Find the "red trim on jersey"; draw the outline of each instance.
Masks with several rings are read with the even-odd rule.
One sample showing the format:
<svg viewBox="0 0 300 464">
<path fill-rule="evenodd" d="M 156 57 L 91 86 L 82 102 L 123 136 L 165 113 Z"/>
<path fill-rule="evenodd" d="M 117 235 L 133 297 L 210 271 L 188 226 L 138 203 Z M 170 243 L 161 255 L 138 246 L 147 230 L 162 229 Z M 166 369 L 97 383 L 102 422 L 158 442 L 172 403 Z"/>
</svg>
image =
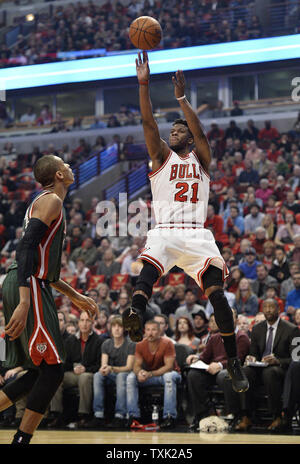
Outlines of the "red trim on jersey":
<svg viewBox="0 0 300 464">
<path fill-rule="evenodd" d="M 198 271 L 197 276 L 201 290 L 204 292 L 203 286 L 202 277 L 204 273 L 208 268 L 211 263 L 211 261 L 218 257 L 210 257 L 212 258 L 207 258 L 205 262 L 203 267 Z M 224 262 L 222 270 L 222 277 L 224 282 L 228 277 L 229 275 L 229 271 L 227 266 L 225 262 Z"/>
<path fill-rule="evenodd" d="M 210 181 L 210 176 L 208 172 L 204 169 L 200 161 L 198 156 L 197 155 L 194 151 L 193 149 L 192 152 L 196 158 L 199 164 L 201 169 L 203 172 L 208 178 Z"/>
<path fill-rule="evenodd" d="M 143 254 L 142 253 L 139 257 L 139 258 L 148 262 L 152 264 L 156 267 L 160 274 L 160 276 L 164 273 L 164 269 L 163 265 L 156 260 L 156 259 L 151 256 Z"/>
<path fill-rule="evenodd" d="M 166 159 L 162 165 L 161 164 L 160 168 L 159 168 L 154 171 L 150 171 L 152 172 L 148 173 L 149 178 L 151 178 L 162 170 L 165 166 L 169 160 L 171 156 L 172 152 L 172 150 L 170 150 L 168 155 Z"/>
<path fill-rule="evenodd" d="M 31 291 L 34 316 L 34 328 L 28 344 L 30 356 L 35 365 L 40 365 L 43 359 L 49 364 L 56 364 L 62 362 L 59 356 L 57 349 L 53 340 L 46 327 L 43 314 L 43 305 L 40 284 L 33 276 L 31 279 Z"/>
</svg>

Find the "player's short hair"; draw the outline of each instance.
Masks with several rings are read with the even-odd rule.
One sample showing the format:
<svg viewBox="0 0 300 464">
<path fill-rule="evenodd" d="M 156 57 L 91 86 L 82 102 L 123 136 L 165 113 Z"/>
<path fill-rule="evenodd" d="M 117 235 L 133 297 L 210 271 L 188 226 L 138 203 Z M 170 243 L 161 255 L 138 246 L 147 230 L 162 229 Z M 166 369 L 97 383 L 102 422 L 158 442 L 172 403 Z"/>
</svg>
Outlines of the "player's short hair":
<svg viewBox="0 0 300 464">
<path fill-rule="evenodd" d="M 181 118 L 178 118 L 177 120 L 176 118 L 172 125 L 173 126 L 177 125 L 175 124 L 180 124 L 185 125 L 188 129 L 190 135 L 193 139 L 193 135 L 189 128 L 188 124 L 186 120 Z"/>
<path fill-rule="evenodd" d="M 53 183 L 56 173 L 59 169 L 59 161 L 57 157 L 53 155 L 43 155 L 35 164 L 33 170 L 36 181 L 40 183 L 43 187 Z"/>
</svg>

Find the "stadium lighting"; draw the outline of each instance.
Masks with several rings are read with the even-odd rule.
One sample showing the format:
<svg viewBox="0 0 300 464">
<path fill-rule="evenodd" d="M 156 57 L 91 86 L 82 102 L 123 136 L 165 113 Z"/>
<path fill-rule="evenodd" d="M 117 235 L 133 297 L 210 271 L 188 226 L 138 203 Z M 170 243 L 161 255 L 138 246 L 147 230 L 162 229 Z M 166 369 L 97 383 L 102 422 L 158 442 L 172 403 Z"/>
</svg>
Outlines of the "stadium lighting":
<svg viewBox="0 0 300 464">
<path fill-rule="evenodd" d="M 151 74 L 173 73 L 179 69 L 185 71 L 234 66 L 284 60 L 296 59 L 300 57 L 300 34 L 235 42 L 155 51 L 149 52 Z M 6 84 L 6 90 L 11 90 L 61 84 L 74 83 L 132 77 L 136 77 L 135 60 L 136 50 L 131 52 L 94 58 L 9 68 L 0 70 L 0 77 Z"/>
</svg>

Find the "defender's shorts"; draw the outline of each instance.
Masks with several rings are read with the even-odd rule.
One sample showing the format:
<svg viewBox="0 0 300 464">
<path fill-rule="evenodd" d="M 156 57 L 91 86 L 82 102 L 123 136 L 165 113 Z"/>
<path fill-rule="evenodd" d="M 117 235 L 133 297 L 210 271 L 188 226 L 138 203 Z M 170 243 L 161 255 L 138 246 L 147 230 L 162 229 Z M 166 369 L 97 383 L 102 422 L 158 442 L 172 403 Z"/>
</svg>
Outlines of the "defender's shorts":
<svg viewBox="0 0 300 464">
<path fill-rule="evenodd" d="M 53 297 L 50 285 L 44 281 L 31 277 L 31 300 L 26 327 L 20 336 L 16 340 L 10 341 L 6 336 L 6 356 L 5 367 L 11 367 L 22 366 L 31 367 L 33 363 L 36 367 L 44 360 L 49 364 L 55 364 L 63 362 L 64 358 L 64 352 L 63 341 L 60 332 L 56 306 Z M 17 269 L 12 269 L 8 273 L 3 283 L 3 306 L 5 319 L 5 323 L 7 324 L 19 302 L 19 291 L 17 275 Z"/>
<path fill-rule="evenodd" d="M 221 254 L 215 242 L 214 236 L 211 231 L 203 228 L 199 228 L 181 229 L 177 227 L 172 228 L 159 225 L 148 232 L 145 247 L 140 254 L 138 258 L 154 265 L 158 270 L 161 276 L 166 273 L 175 266 L 182 268 L 184 272 L 194 279 L 203 291 L 202 276 L 211 263 L 222 270 L 223 274 L 223 282 L 229 275 L 229 271 Z"/>
</svg>

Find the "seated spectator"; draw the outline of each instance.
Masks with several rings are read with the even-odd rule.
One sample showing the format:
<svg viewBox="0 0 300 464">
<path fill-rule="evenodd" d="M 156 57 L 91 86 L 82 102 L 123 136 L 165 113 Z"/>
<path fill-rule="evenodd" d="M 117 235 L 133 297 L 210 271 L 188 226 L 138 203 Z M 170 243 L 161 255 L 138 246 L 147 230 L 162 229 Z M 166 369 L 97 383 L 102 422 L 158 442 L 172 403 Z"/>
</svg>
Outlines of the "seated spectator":
<svg viewBox="0 0 300 464">
<path fill-rule="evenodd" d="M 266 241 L 266 230 L 262 227 L 257 227 L 255 231 L 255 235 L 254 236 L 252 235 L 253 238 L 251 242 L 251 246 L 255 249 L 259 259 L 261 259 L 265 256 L 263 255 L 264 251 L 264 245 Z"/>
<path fill-rule="evenodd" d="M 20 120 L 21 123 L 31 123 L 33 124 L 36 120 L 36 115 L 34 111 L 34 107 L 31 105 L 30 105 L 27 110 L 27 112 L 21 115 Z"/>
<path fill-rule="evenodd" d="M 237 101 L 233 101 L 233 108 L 230 113 L 231 116 L 240 116 L 244 114 L 243 110 L 241 109 L 239 105 L 241 104 Z"/>
<path fill-rule="evenodd" d="M 114 307 L 112 313 L 112 314 L 121 316 L 120 315 L 130 306 L 130 301 L 129 296 L 127 292 L 123 290 L 124 291 L 120 291 L 117 301 L 117 303 Z"/>
<path fill-rule="evenodd" d="M 169 285 L 165 285 L 162 290 L 160 298 L 157 300 L 157 304 L 158 304 L 160 308 L 162 313 L 168 317 L 169 317 L 170 314 L 174 314 L 179 305 L 179 300 L 177 296 L 176 298 L 176 292 L 177 288 L 173 286 Z M 184 297 L 184 290 L 183 292 L 183 299 Z"/>
<path fill-rule="evenodd" d="M 265 299 L 272 299 L 276 300 L 279 307 L 279 310 L 281 314 L 284 310 L 284 304 L 283 300 L 278 297 L 278 286 L 277 282 L 273 283 L 268 284 L 265 294 L 265 298 L 259 300 L 259 311 L 263 311 L 262 310 L 263 303 Z"/>
<path fill-rule="evenodd" d="M 64 365 L 64 378 L 53 398 L 50 405 L 50 411 L 56 415 L 61 416 L 63 412 L 63 391 L 68 388 L 77 386 L 79 389 L 79 400 L 78 413 L 80 418 L 77 424 L 78 428 L 84 427 L 87 423 L 92 410 L 92 404 L 93 390 L 92 386 L 93 380 L 93 374 L 98 371 L 100 362 L 101 346 L 103 342 L 104 338 L 98 335 L 92 330 L 93 322 L 86 312 L 81 312 L 78 324 L 79 330 L 75 335 L 71 335 L 67 338 L 65 346 L 66 352 L 66 359 Z"/>
<path fill-rule="evenodd" d="M 286 198 L 284 202 L 284 206 L 290 211 L 292 211 L 295 215 L 299 213 L 300 213 L 300 201 L 295 199 L 297 198 L 296 197 L 295 192 L 294 192 L 290 190 L 286 192 Z"/>
<path fill-rule="evenodd" d="M 208 319 L 207 318 L 204 310 L 200 310 L 196 313 L 192 314 L 193 319 L 194 331 L 195 336 L 200 339 L 200 343 L 198 346 L 197 351 L 198 353 L 202 352 L 207 341 L 209 337 L 208 323 Z"/>
<path fill-rule="evenodd" d="M 250 329 L 250 322 L 249 317 L 248 317 L 241 314 L 237 317 L 237 326 L 238 330 L 245 333 L 250 339 L 251 334 Z"/>
<path fill-rule="evenodd" d="M 116 259 L 112 249 L 107 249 L 104 253 L 100 262 L 97 268 L 96 273 L 98 275 L 105 275 L 107 279 L 109 279 L 115 274 L 120 274 L 121 264 L 114 259 Z"/>
<path fill-rule="evenodd" d="M 98 251 L 96 247 L 93 242 L 93 238 L 88 237 L 83 240 L 82 246 L 76 248 L 72 253 L 70 257 L 71 262 L 72 261 L 76 261 L 78 257 L 79 258 L 82 258 L 87 266 L 94 266 L 98 258 Z"/>
<path fill-rule="evenodd" d="M 177 343 L 186 345 L 193 349 L 195 353 L 196 352 L 200 343 L 200 339 L 195 336 L 194 329 L 193 325 L 191 321 L 188 317 L 179 317 L 176 321 L 175 329 L 174 334 L 174 339 Z"/>
<path fill-rule="evenodd" d="M 266 148 L 270 146 L 271 141 L 275 141 L 275 140 L 279 139 L 279 133 L 277 129 L 271 125 L 271 121 L 265 121 L 265 124 L 264 122 L 265 127 L 259 131 L 258 138 L 263 144 Z"/>
<path fill-rule="evenodd" d="M 207 210 L 207 218 L 204 225 L 205 228 L 210 228 L 212 231 L 216 240 L 220 242 L 223 237 L 223 232 L 224 222 L 222 216 L 220 215 L 215 214 L 214 206 L 210 204 L 209 203 Z"/>
<path fill-rule="evenodd" d="M 257 171 L 253 167 L 253 163 L 249 160 L 244 160 L 245 170 L 241 172 L 238 178 L 238 184 L 246 189 L 249 185 L 255 186 L 258 185 L 259 181 L 259 175 Z"/>
<path fill-rule="evenodd" d="M 90 269 L 87 267 L 83 258 L 79 257 L 78 259 L 77 257 L 76 264 L 75 275 L 77 278 L 76 284 L 76 288 L 79 289 L 86 291 L 89 289 L 89 285 L 90 281 L 92 275 Z"/>
<path fill-rule="evenodd" d="M 240 247 L 240 243 L 238 234 L 234 231 L 233 231 L 228 234 L 228 242 L 227 247 L 231 250 L 233 255 L 234 255 L 239 252 Z"/>
<path fill-rule="evenodd" d="M 293 318 L 293 321 L 292 321 L 299 329 L 300 327 L 300 308 L 297 308 L 295 311 Z"/>
<path fill-rule="evenodd" d="M 245 156 L 245 160 L 250 160 L 253 164 L 254 169 L 258 169 L 257 168 L 262 157 L 262 151 L 257 145 L 256 141 L 255 140 L 251 140 L 249 144 L 249 147 L 246 152 Z"/>
<path fill-rule="evenodd" d="M 243 139 L 246 141 L 257 140 L 258 138 L 259 128 L 258 130 L 256 126 L 255 128 L 254 121 L 251 119 L 247 121 L 247 125 L 243 132 Z"/>
<path fill-rule="evenodd" d="M 42 108 L 39 116 L 36 121 L 36 125 L 49 125 L 51 124 L 53 120 L 53 116 L 48 104 L 44 104 Z"/>
<path fill-rule="evenodd" d="M 217 118 L 226 117 L 228 116 L 227 112 L 222 108 L 224 108 L 224 104 L 222 100 L 218 100 L 215 107 L 212 109 L 210 117 L 215 119 Z"/>
<path fill-rule="evenodd" d="M 156 314 L 153 319 L 157 322 L 158 322 L 160 329 L 160 335 L 161 337 L 165 337 L 169 340 L 175 344 L 176 342 L 174 339 L 169 336 L 168 337 L 168 332 L 172 334 L 172 330 L 171 332 L 168 325 L 168 317 L 164 314 Z"/>
<path fill-rule="evenodd" d="M 285 215 L 285 223 L 279 226 L 275 237 L 275 242 L 277 245 L 284 246 L 284 244 L 289 244 L 293 243 L 293 240 L 295 236 L 300 234 L 300 225 L 296 224 L 294 214 L 292 211 L 287 211 Z"/>
<path fill-rule="evenodd" d="M 136 274 L 132 269 L 132 264 L 136 261 L 139 254 L 139 248 L 137 245 L 133 244 L 130 248 L 122 262 L 121 268 L 120 271 L 121 274 L 127 274 L 135 276 Z"/>
<path fill-rule="evenodd" d="M 98 335 L 104 335 L 108 337 L 110 336 L 108 330 L 107 322 L 108 322 L 109 313 L 104 309 L 100 309 L 99 313 L 94 322 L 93 329 Z M 88 295 L 91 297 L 91 290 Z"/>
<path fill-rule="evenodd" d="M 230 213 L 228 217 L 224 223 L 224 227 L 223 232 L 227 234 L 232 233 L 230 232 L 234 231 L 237 233 L 239 237 L 243 235 L 244 231 L 244 218 L 240 215 L 239 208 L 236 206 L 232 205 L 230 208 Z"/>
<path fill-rule="evenodd" d="M 97 129 L 106 128 L 107 126 L 107 124 L 105 122 L 101 121 L 100 117 L 96 117 L 95 116 L 94 121 L 90 126 L 90 129 Z"/>
<path fill-rule="evenodd" d="M 255 233 L 256 229 L 262 225 L 262 221 L 264 217 L 264 213 L 260 212 L 260 209 L 257 203 L 252 203 L 249 208 L 250 212 L 244 219 L 244 234 L 247 235 L 254 233 Z"/>
<path fill-rule="evenodd" d="M 239 286 L 236 292 L 235 299 L 234 309 L 236 309 L 238 315 L 241 314 L 248 316 L 254 316 L 258 312 L 258 308 L 259 304 L 258 299 L 251 289 L 250 282 L 247 278 L 242 278 L 239 284 Z"/>
<path fill-rule="evenodd" d="M 250 247 L 245 250 L 245 255 L 244 253 L 245 259 L 239 265 L 239 267 L 243 273 L 246 278 L 249 279 L 255 280 L 257 277 L 257 265 L 261 263 L 255 258 L 257 257 L 256 250 L 252 247 Z"/>
<path fill-rule="evenodd" d="M 299 193 L 300 189 L 300 165 L 298 164 L 297 164 L 293 166 L 293 174 L 288 180 L 288 182 L 292 190 L 295 194 Z"/>
<path fill-rule="evenodd" d="M 291 321 L 296 309 L 300 308 L 300 273 L 299 271 L 294 273 L 293 280 L 294 285 L 295 289 L 290 291 L 287 295 L 287 297 L 285 303 L 285 311 Z"/>
<path fill-rule="evenodd" d="M 273 263 L 273 265 L 270 271 L 269 270 L 269 275 L 270 275 L 275 278 L 280 284 L 290 276 L 289 267 L 286 254 L 284 248 L 280 246 L 277 246 L 275 250 L 275 259 Z"/>
<path fill-rule="evenodd" d="M 256 279 L 251 281 L 251 288 L 258 298 L 265 298 L 267 289 L 270 284 L 276 284 L 278 288 L 278 283 L 276 279 L 268 274 L 268 269 L 265 264 L 261 263 L 256 266 L 257 277 Z"/>
<path fill-rule="evenodd" d="M 175 369 L 175 362 L 176 354 L 174 344 L 165 338 L 160 336 L 160 331 L 159 324 L 154 321 L 147 321 L 145 324 L 145 335 L 144 340 L 136 344 L 135 360 L 133 370 L 127 377 L 127 412 L 129 416 L 129 427 L 134 420 L 140 421 L 139 394 L 139 387 L 142 388 L 153 385 L 160 385 L 164 386 L 164 396 L 163 419 L 160 425 L 160 429 L 170 429 L 175 426 L 177 415 L 177 410 L 176 397 L 177 385 L 181 380 L 181 375 Z M 155 356 L 152 355 L 155 351 Z"/>
<path fill-rule="evenodd" d="M 175 315 L 176 320 L 180 317 L 189 317 L 190 321 L 193 322 L 192 315 L 193 313 L 197 313 L 200 309 L 205 309 L 200 305 L 196 303 L 197 297 L 195 290 L 188 287 L 185 291 L 185 301 L 184 305 L 182 305 L 176 310 Z"/>
<path fill-rule="evenodd" d="M 111 115 L 108 119 L 107 123 L 107 127 L 110 128 L 115 127 L 119 127 L 121 126 L 120 122 L 117 117 L 116 115 Z"/>
<path fill-rule="evenodd" d="M 223 388 L 223 384 L 225 379 L 228 375 L 226 367 L 227 365 L 227 357 L 220 333 L 216 333 L 210 337 L 203 351 L 200 355 L 190 355 L 187 359 L 187 364 L 192 364 L 199 359 L 209 366 L 207 369 L 190 368 L 187 375 L 188 391 L 192 404 L 192 409 L 194 417 L 190 429 L 197 432 L 199 425 L 199 421 L 203 418 L 211 414 L 216 415 L 214 407 L 209 401 L 208 388 L 216 384 Z M 237 331 L 236 335 L 237 349 L 237 354 L 242 364 L 249 352 L 250 341 L 248 336 L 243 332 Z M 235 328 L 237 321 L 237 315 L 233 309 L 234 320 Z"/>
<path fill-rule="evenodd" d="M 266 204 L 269 197 L 273 194 L 273 190 L 270 188 L 269 187 L 269 183 L 268 179 L 261 179 L 260 182 L 260 187 L 256 190 L 255 194 L 257 198 L 260 198 L 263 202 L 264 206 Z"/>
<path fill-rule="evenodd" d="M 112 302 L 111 298 L 109 296 L 110 289 L 108 285 L 105 283 L 100 283 L 97 288 L 98 288 L 99 295 L 97 301 L 100 307 L 107 310 L 110 313 Z"/>
<path fill-rule="evenodd" d="M 273 241 L 275 238 L 277 231 L 277 227 L 271 215 L 272 214 L 265 214 L 264 218 L 262 220 L 262 226 L 265 230 L 266 235 L 265 236 L 268 242 L 272 242 L 275 245 Z"/>
<path fill-rule="evenodd" d="M 125 337 L 123 325 L 121 317 L 117 316 L 111 320 L 111 338 L 103 342 L 101 349 L 101 366 L 98 372 L 95 373 L 93 379 L 93 409 L 94 417 L 87 425 L 88 428 L 100 428 L 105 426 L 104 406 L 105 396 L 105 385 L 111 387 L 116 386 L 116 398 L 114 420 L 107 426 L 111 428 L 123 428 L 126 424 L 127 403 L 126 398 L 126 380 L 129 373 L 133 369 L 135 350 L 135 344 L 127 337 Z"/>
<path fill-rule="evenodd" d="M 234 266 L 231 268 L 231 272 L 226 282 L 228 287 L 228 291 L 234 295 L 239 285 L 240 280 L 244 277 L 244 275 L 242 271 L 239 267 L 240 266 Z M 207 310 L 209 302 L 208 303 L 206 307 L 206 312 L 207 316 L 209 316 Z"/>
<path fill-rule="evenodd" d="M 289 261 L 289 271 L 290 275 L 288 278 L 281 282 L 280 289 L 280 297 L 284 300 L 286 300 L 287 296 L 287 294 L 291 291 L 295 289 L 293 278 L 294 274 L 300 271 L 300 265 L 296 262 L 291 261 L 290 263 Z"/>
<path fill-rule="evenodd" d="M 231 120 L 228 127 L 225 132 L 225 138 L 240 139 L 242 138 L 242 130 L 237 126 L 235 121 L 233 120 Z"/>
<path fill-rule="evenodd" d="M 264 385 L 268 400 L 268 408 L 272 418 L 272 422 L 268 427 L 268 431 L 273 432 L 279 432 L 281 424 L 281 398 L 283 391 L 283 384 L 286 371 L 291 360 L 291 354 L 290 349 L 293 338 L 298 335 L 298 329 L 295 325 L 280 318 L 278 305 L 276 301 L 268 299 L 263 303 L 263 312 L 266 320 L 253 326 L 251 334 L 250 352 L 245 361 L 245 373 L 249 381 L 249 388 L 244 397 L 245 401 L 243 406 L 241 406 L 240 395 L 234 392 L 230 382 L 224 382 L 224 391 L 227 408 L 239 422 L 234 426 L 234 430 L 240 432 L 244 432 L 250 429 L 252 424 L 252 415 L 254 400 L 253 395 L 259 385 Z M 264 368 L 258 368 L 247 365 L 250 362 L 254 362 L 259 361 L 265 362 L 268 366 Z M 274 342 L 276 336 L 277 342 Z"/>
</svg>

